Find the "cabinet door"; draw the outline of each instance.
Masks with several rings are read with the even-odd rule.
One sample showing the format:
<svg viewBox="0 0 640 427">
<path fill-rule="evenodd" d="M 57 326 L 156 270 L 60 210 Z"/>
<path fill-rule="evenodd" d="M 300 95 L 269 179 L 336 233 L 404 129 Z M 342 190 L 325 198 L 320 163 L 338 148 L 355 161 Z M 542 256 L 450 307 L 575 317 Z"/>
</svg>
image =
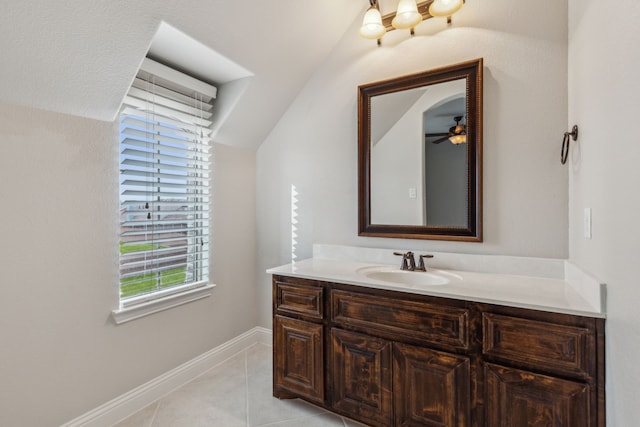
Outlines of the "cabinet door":
<svg viewBox="0 0 640 427">
<path fill-rule="evenodd" d="M 332 329 L 333 397 L 332 407 L 349 414 L 354 418 L 375 426 L 391 426 L 393 422 L 391 362 L 391 343 L 384 340 L 360 334 L 337 329 Z"/>
<path fill-rule="evenodd" d="M 275 333 L 274 346 L 274 395 L 278 397 L 289 397 L 286 392 L 292 392 L 299 396 L 305 397 L 313 401 L 324 402 L 324 379 L 323 375 L 324 369 L 323 346 L 323 325 L 275 315 L 274 322 Z"/>
<path fill-rule="evenodd" d="M 432 427 L 464 427 L 470 425 L 470 363 L 469 358 L 438 351 L 401 344 L 394 344 L 394 398 L 396 426 L 409 427 L 427 426 Z"/>
<path fill-rule="evenodd" d="M 589 401 L 590 385 L 531 373 L 527 371 L 487 364 L 485 368 L 486 396 L 487 427 L 591 427 L 591 418 Z"/>
</svg>

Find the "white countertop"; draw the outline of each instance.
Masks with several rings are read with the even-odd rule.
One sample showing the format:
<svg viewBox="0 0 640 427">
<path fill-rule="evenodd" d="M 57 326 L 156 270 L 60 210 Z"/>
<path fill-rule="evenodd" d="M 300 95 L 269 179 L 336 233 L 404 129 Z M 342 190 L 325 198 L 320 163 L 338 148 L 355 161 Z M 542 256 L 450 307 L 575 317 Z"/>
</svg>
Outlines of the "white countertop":
<svg viewBox="0 0 640 427">
<path fill-rule="evenodd" d="M 442 285 L 431 285 L 421 286 L 398 284 L 369 278 L 359 272 L 359 270 L 376 266 L 400 269 L 394 265 L 365 262 L 314 258 L 269 269 L 266 273 L 303 278 L 412 293 L 510 306 L 531 309 L 593 317 L 604 318 L 603 304 L 596 306 L 580 293 L 581 288 L 563 279 L 509 274 L 482 273 L 465 271 L 432 269 L 428 270 L 449 278 L 449 283 Z M 425 274 L 420 272 L 408 272 L 412 274 Z"/>
</svg>

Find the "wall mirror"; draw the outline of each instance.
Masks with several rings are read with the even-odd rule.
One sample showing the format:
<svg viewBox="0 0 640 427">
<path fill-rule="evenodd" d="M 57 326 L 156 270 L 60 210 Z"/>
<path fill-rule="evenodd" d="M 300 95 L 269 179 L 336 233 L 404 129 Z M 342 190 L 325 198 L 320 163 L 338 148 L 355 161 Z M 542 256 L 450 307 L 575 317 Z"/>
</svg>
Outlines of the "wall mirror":
<svg viewBox="0 0 640 427">
<path fill-rule="evenodd" d="M 362 85 L 358 89 L 358 122 L 359 235 L 385 237 L 482 242 L 482 58 L 470 61 L 410 75 Z"/>
</svg>

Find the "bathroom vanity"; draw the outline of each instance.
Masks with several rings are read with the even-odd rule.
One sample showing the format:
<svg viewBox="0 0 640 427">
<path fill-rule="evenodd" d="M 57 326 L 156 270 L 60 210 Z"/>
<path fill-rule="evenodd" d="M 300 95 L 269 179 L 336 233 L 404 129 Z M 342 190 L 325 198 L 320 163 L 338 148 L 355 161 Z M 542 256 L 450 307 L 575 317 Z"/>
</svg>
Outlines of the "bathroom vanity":
<svg viewBox="0 0 640 427">
<path fill-rule="evenodd" d="M 396 283 L 386 276 L 369 274 L 373 271 L 393 272 L 392 267 L 350 262 L 309 260 L 269 270 L 273 275 L 273 395 L 279 398 L 300 398 L 371 426 L 534 426 L 601 427 L 605 426 L 604 383 L 604 316 L 590 308 L 563 280 L 532 278 L 508 275 L 437 271 L 431 273 L 445 278 L 447 284 L 422 284 L 418 272 L 409 272 Z"/>
</svg>

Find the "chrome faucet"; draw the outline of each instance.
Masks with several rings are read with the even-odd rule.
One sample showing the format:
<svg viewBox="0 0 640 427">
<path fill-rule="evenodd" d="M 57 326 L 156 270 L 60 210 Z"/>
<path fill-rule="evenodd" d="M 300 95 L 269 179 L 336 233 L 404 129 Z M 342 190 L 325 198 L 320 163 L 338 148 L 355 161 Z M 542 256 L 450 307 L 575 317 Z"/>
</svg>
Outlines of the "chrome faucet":
<svg viewBox="0 0 640 427">
<path fill-rule="evenodd" d="M 398 252 L 394 252 L 394 255 L 398 256 L 402 256 L 401 266 L 400 268 L 401 270 L 414 271 L 416 267 L 415 264 L 415 260 L 413 252 L 409 251 L 405 253 Z"/>
<path fill-rule="evenodd" d="M 423 271 L 427 272 L 426 271 L 426 267 L 425 258 L 429 258 L 428 259 L 435 257 L 433 255 L 429 254 L 422 254 L 424 255 L 419 255 L 419 263 L 417 268 L 416 266 L 416 270 Z"/>
<path fill-rule="evenodd" d="M 416 266 L 414 252 L 409 251 L 405 253 L 399 252 L 394 252 L 394 255 L 398 256 L 402 256 L 402 259 L 400 269 L 406 271 L 426 271 L 425 258 L 433 258 L 433 255 L 429 254 L 419 255 L 419 263 L 417 267 Z"/>
</svg>

